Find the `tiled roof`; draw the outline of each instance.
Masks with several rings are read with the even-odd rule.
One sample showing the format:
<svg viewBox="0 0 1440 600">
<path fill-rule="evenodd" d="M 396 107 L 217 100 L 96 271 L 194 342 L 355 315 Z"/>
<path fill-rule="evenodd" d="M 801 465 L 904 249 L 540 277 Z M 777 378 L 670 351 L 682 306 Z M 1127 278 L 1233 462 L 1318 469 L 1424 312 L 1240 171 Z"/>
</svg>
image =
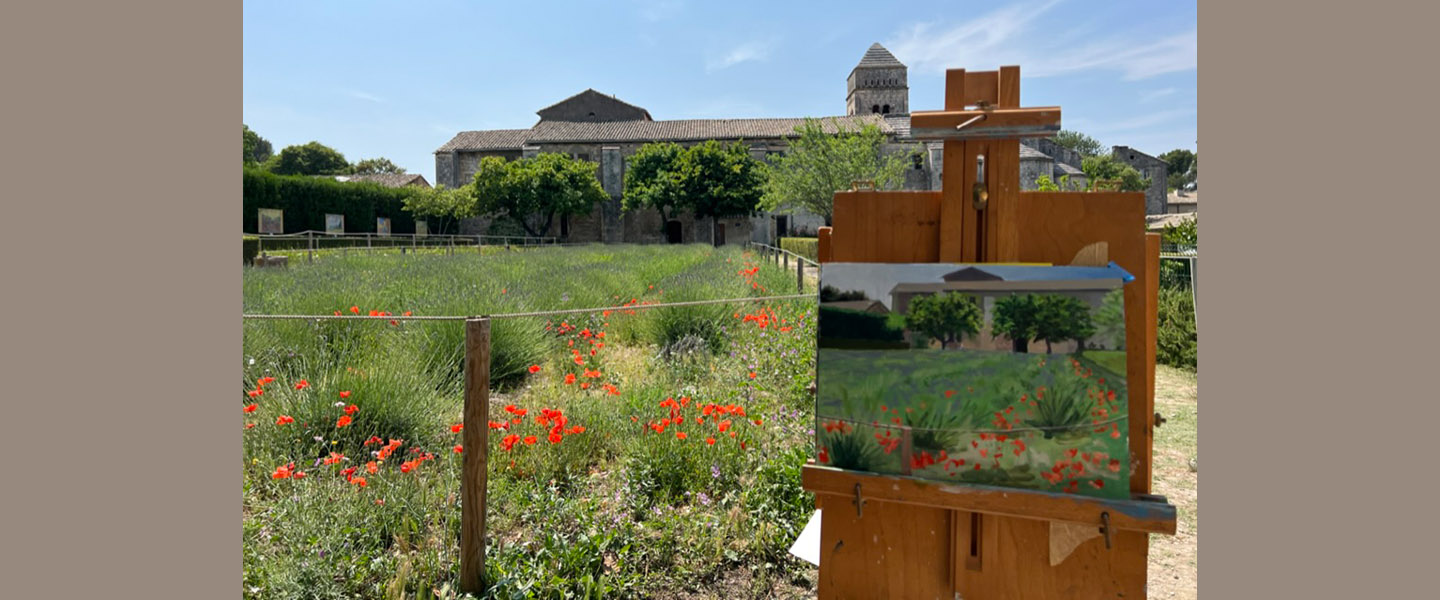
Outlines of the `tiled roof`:
<svg viewBox="0 0 1440 600">
<path fill-rule="evenodd" d="M 1051 160 L 1051 157 L 1025 144 L 1020 144 L 1020 159 L 1044 159 Z"/>
<path fill-rule="evenodd" d="M 1167 204 L 1194 204 L 1198 205 L 1198 191 L 1187 191 L 1183 197 L 1172 191 L 1167 196 Z"/>
<path fill-rule="evenodd" d="M 458 150 L 471 151 L 496 150 L 519 150 L 531 133 L 531 129 L 508 129 L 502 130 L 462 131 L 435 152 L 440 153 Z"/>
<path fill-rule="evenodd" d="M 551 143 L 682 141 L 753 139 L 796 137 L 794 130 L 806 121 L 802 118 L 765 118 L 761 119 L 713 119 L 646 121 L 584 122 L 542 121 L 531 130 L 526 143 Z M 894 130 L 881 115 L 826 117 L 819 119 L 825 132 L 836 132 L 836 124 L 852 129 L 857 129 L 865 124 L 877 125 L 884 133 L 893 134 Z"/>
<path fill-rule="evenodd" d="M 878 43 L 874 43 L 867 51 L 862 59 L 855 68 L 878 67 L 904 67 L 905 65 L 898 60 L 886 49 Z"/>
<path fill-rule="evenodd" d="M 883 116 L 885 123 L 889 125 L 894 132 L 896 141 L 908 141 L 912 139 L 910 136 L 910 115 L 905 115 L 888 114 Z"/>
<path fill-rule="evenodd" d="M 1084 172 L 1080 169 L 1074 167 L 1068 164 L 1061 162 L 1057 162 L 1055 166 L 1065 174 L 1073 176 L 1084 176 Z"/>
</svg>

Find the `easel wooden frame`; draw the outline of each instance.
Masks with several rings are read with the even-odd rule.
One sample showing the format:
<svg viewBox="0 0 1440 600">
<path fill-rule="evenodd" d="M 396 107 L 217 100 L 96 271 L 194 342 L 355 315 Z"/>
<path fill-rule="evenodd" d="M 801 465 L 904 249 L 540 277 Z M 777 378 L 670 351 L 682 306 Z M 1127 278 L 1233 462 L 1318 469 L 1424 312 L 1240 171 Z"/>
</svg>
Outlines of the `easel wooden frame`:
<svg viewBox="0 0 1440 600">
<path fill-rule="evenodd" d="M 1019 109 L 1019 67 L 1008 66 L 989 72 L 947 71 L 945 111 L 912 114 L 912 132 L 945 140 L 941 192 L 848 191 L 834 194 L 833 226 L 819 230 L 819 262 L 1021 262 L 1063 264 L 1105 264 L 1112 260 L 1136 277 L 1125 288 L 1127 367 L 1132 500 L 1111 501 L 1002 488 L 945 484 L 897 476 L 872 475 L 807 464 L 802 479 L 823 510 L 819 598 L 955 598 L 1145 598 L 1149 533 L 1175 533 L 1175 510 L 1162 498 L 1150 496 L 1159 236 L 1144 232 L 1144 193 L 1020 192 L 1019 187 L 1019 136 L 1058 131 L 1060 108 Z M 981 210 L 974 197 L 978 181 L 989 195 Z"/>
</svg>

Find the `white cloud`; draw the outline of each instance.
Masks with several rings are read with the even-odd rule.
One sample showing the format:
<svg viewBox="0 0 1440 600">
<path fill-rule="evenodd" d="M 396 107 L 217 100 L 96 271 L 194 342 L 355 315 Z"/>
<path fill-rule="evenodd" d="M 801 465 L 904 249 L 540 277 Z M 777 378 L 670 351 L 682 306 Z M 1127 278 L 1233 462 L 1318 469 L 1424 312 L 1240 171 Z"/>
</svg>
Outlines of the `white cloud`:
<svg viewBox="0 0 1440 600">
<path fill-rule="evenodd" d="M 346 94 L 353 98 L 364 100 L 377 103 L 383 103 L 386 101 L 382 98 L 362 91 L 354 90 L 347 90 Z"/>
<path fill-rule="evenodd" d="M 767 58 L 771 50 L 772 44 L 767 42 L 755 41 L 750 41 L 741 44 L 730 50 L 722 56 L 712 56 L 706 60 L 706 71 L 713 71 L 730 67 L 748 61 L 762 61 Z"/>
<path fill-rule="evenodd" d="M 1167 73 L 1195 69 L 1197 65 L 1197 35 L 1195 29 L 1157 39 L 1145 39 L 1134 34 L 1098 32 L 1063 23 L 1057 35 L 1055 23 L 1040 27 L 1037 22 L 1060 1 L 1050 0 L 1045 2 L 1007 6 L 959 23 L 943 26 L 927 23 L 913 25 L 885 44 L 900 60 L 915 70 L 937 72 L 961 66 L 987 70 L 1003 65 L 1017 64 L 1022 66 L 1022 75 L 1030 77 L 1053 76 L 1100 70 L 1119 71 L 1125 81 L 1140 80 Z"/>
<path fill-rule="evenodd" d="M 683 3 L 678 0 L 642 0 L 640 3 L 639 14 L 645 20 L 651 22 L 656 22 L 673 17 L 680 13 L 683 7 Z"/>
</svg>

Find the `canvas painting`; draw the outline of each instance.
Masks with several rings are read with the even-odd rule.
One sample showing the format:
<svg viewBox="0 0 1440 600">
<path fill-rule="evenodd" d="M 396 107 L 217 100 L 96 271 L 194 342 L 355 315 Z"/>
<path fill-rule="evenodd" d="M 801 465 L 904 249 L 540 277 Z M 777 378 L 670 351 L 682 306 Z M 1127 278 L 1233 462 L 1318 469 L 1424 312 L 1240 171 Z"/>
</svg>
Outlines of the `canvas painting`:
<svg viewBox="0 0 1440 600">
<path fill-rule="evenodd" d="M 262 208 L 258 210 L 258 229 L 260 234 L 283 234 L 284 230 L 283 221 L 283 210 L 279 209 L 270 209 Z"/>
<path fill-rule="evenodd" d="M 333 234 L 343 234 L 345 230 L 344 227 L 344 222 L 345 218 L 343 214 L 326 214 L 326 232 Z"/>
<path fill-rule="evenodd" d="M 391 222 L 389 218 L 379 217 L 378 216 L 376 230 L 378 235 L 383 236 L 387 236 L 391 235 Z"/>
<path fill-rule="evenodd" d="M 428 234 L 428 222 L 421 220 L 415 221 L 415 233 L 417 237 L 426 237 Z"/>
<path fill-rule="evenodd" d="M 827 263 L 821 269 L 815 457 L 819 463 L 840 468 L 958 482 L 1112 498 L 1129 498 L 1129 461 L 1123 288 L 1131 276 L 1118 267 L 1064 267 L 943 264 Z"/>
</svg>

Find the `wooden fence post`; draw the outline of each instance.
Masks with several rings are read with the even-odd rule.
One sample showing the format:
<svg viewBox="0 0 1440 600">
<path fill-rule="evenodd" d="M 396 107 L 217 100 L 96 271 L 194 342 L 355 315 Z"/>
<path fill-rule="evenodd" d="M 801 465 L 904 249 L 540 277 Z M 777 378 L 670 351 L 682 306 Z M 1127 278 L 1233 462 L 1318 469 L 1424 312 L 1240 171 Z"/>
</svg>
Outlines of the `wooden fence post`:
<svg viewBox="0 0 1440 600">
<path fill-rule="evenodd" d="M 799 293 L 804 293 L 805 288 L 804 281 L 804 262 L 797 256 L 796 262 L 797 278 L 797 288 Z"/>
<path fill-rule="evenodd" d="M 490 381 L 490 323 L 487 317 L 467 319 L 465 323 L 464 394 L 462 449 L 463 463 L 461 489 L 461 545 L 460 586 L 462 591 L 479 595 L 483 590 L 485 567 L 485 533 L 488 433 L 488 389 Z"/>
</svg>

